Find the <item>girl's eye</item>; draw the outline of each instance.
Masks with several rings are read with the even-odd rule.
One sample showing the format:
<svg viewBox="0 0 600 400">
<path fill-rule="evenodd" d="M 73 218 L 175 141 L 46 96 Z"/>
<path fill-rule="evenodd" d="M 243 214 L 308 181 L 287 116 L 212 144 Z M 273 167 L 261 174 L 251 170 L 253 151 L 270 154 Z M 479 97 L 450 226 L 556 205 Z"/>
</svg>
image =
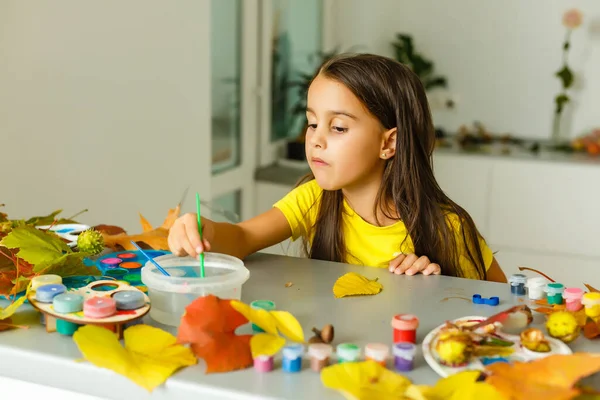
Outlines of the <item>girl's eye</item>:
<svg viewBox="0 0 600 400">
<path fill-rule="evenodd" d="M 314 130 L 316 129 L 317 125 L 318 124 L 309 124 L 308 127 L 309 129 Z"/>
<path fill-rule="evenodd" d="M 347 130 L 349 129 L 340 127 L 334 126 L 332 128 L 335 132 L 339 133 L 343 133 L 347 132 Z"/>
</svg>

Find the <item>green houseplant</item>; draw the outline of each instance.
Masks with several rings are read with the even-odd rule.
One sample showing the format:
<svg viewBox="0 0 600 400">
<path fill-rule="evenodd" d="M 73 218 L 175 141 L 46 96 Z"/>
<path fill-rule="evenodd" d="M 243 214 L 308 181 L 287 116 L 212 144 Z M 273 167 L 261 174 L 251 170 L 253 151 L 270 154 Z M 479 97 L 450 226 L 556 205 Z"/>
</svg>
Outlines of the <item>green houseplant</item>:
<svg viewBox="0 0 600 400">
<path fill-rule="evenodd" d="M 430 90 L 437 87 L 443 88 L 447 88 L 447 80 L 445 77 L 434 74 L 434 63 L 415 50 L 415 48 L 412 37 L 409 35 L 400 33 L 396 35 L 396 41 L 392 43 L 395 53 L 395 59 L 400 62 L 408 66 L 420 79 L 424 86 L 426 91 Z"/>
</svg>

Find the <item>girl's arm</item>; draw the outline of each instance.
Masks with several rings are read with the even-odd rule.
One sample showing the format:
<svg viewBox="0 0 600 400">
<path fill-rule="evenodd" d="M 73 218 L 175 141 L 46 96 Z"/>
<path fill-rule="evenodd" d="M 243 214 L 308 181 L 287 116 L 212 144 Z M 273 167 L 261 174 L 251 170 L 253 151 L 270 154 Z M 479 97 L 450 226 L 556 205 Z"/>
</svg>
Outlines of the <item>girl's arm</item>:
<svg viewBox="0 0 600 400">
<path fill-rule="evenodd" d="M 277 208 L 271 208 L 271 209 L 255 217 L 237 224 L 225 223 L 214 223 L 214 235 L 213 239 L 210 243 L 211 251 L 227 254 L 243 259 L 251 254 L 279 243 L 291 237 L 292 233 L 289 223 L 282 212 Z"/>
<path fill-rule="evenodd" d="M 200 252 L 211 250 L 215 252 L 232 255 L 241 259 L 255 252 L 276 244 L 288 238 L 292 235 L 291 227 L 283 213 L 278 208 L 273 208 L 266 212 L 249 220 L 236 224 L 215 222 L 208 219 L 202 218 L 203 232 L 203 237 L 201 242 L 198 230 L 196 214 L 186 214 L 177 219 L 169 232 L 168 242 L 171 250 L 175 255 L 198 257 Z"/>
<path fill-rule="evenodd" d="M 490 266 L 488 270 L 487 271 L 487 281 L 499 282 L 503 283 L 507 283 L 507 279 L 499 264 L 495 258 L 496 257 L 494 257 Z"/>
</svg>

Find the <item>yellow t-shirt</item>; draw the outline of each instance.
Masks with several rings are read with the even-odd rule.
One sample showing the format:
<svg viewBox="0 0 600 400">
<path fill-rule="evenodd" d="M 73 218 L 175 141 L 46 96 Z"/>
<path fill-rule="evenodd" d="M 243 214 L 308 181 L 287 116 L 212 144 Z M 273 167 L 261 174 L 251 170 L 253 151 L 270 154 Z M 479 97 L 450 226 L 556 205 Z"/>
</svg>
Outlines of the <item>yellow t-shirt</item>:
<svg viewBox="0 0 600 400">
<path fill-rule="evenodd" d="M 361 218 L 344 199 L 343 226 L 344 239 L 348 252 L 348 263 L 383 268 L 387 268 L 390 261 L 395 258 L 394 254 L 398 252 L 409 254 L 414 252 L 414 246 L 403 222 L 399 221 L 391 225 L 380 227 L 372 225 Z M 291 227 L 293 240 L 303 237 L 307 237 L 309 241 L 312 240 L 311 232 L 317 218 L 322 190 L 314 179 L 297 187 L 280 200 L 274 206 L 282 211 Z M 455 229 L 456 241 L 464 251 L 460 252 L 459 258 L 460 267 L 465 278 L 478 279 L 477 271 L 468 256 L 460 230 L 460 225 L 457 214 L 451 214 L 449 219 Z M 479 243 L 482 252 L 485 268 L 488 270 L 493 260 L 493 253 L 481 237 Z"/>
</svg>

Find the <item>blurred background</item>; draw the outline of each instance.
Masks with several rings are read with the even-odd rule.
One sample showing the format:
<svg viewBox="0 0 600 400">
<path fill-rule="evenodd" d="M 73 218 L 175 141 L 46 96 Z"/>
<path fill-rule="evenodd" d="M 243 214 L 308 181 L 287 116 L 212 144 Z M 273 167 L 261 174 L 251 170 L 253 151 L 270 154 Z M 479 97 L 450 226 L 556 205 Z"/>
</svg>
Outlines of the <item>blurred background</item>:
<svg viewBox="0 0 600 400">
<path fill-rule="evenodd" d="M 593 0 L 506 0 L 502 2 L 409 0 L 144 0 L 80 2 L 76 0 L 40 1 L 1 0 L 0 13 L 0 202 L 11 217 L 27 217 L 63 209 L 66 216 L 88 208 L 79 220 L 89 224 L 115 224 L 133 232 L 140 229 L 138 211 L 156 226 L 181 199 L 184 211 L 194 211 L 193 195 L 198 191 L 215 219 L 237 221 L 263 212 L 284 196 L 307 170 L 303 149 L 305 95 L 310 77 L 324 59 L 339 52 L 369 52 L 390 56 L 411 66 L 428 90 L 438 141 L 434 157 L 435 172 L 441 187 L 470 213 L 508 275 L 523 266 L 540 269 L 561 282 L 579 284 L 596 276 L 600 262 L 600 188 L 600 2 Z M 285 242 L 266 251 L 297 255 L 293 245 Z"/>
</svg>

